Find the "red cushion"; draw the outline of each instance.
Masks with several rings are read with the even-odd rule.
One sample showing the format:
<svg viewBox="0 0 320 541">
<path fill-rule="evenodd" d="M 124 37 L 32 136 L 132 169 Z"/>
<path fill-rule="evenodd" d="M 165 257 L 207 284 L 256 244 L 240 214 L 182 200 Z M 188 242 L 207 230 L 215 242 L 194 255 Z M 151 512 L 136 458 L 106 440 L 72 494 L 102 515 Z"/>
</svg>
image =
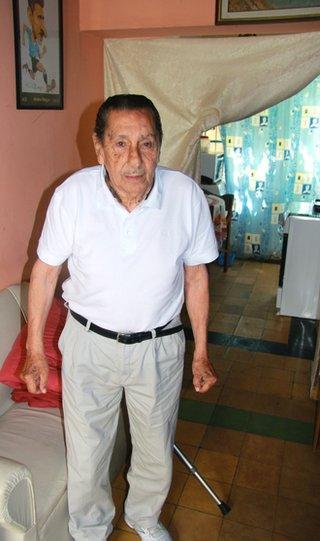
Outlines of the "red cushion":
<svg viewBox="0 0 320 541">
<path fill-rule="evenodd" d="M 26 358 L 26 349 L 27 325 L 25 325 L 16 339 L 10 352 L 6 358 L 0 371 L 0 382 L 14 389 L 11 396 L 14 401 L 19 402 L 28 402 L 28 406 L 43 407 L 61 407 L 61 354 L 58 348 L 58 340 L 66 320 L 67 310 L 61 300 L 54 298 L 52 305 L 49 312 L 44 332 L 44 351 L 49 364 L 49 372 L 47 389 L 47 393 L 36 395 L 28 392 L 25 383 L 20 379 L 19 375 Z"/>
</svg>

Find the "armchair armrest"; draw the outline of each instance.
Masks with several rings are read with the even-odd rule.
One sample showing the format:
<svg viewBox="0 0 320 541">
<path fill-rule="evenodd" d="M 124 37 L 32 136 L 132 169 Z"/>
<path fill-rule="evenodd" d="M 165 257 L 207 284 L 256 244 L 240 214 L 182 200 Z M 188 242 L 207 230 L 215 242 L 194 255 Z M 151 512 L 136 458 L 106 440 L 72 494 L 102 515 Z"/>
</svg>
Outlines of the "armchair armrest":
<svg viewBox="0 0 320 541">
<path fill-rule="evenodd" d="M 0 384 L 0 415 L 1 415 L 7 411 L 11 406 L 14 402 L 11 399 L 11 395 L 12 389 L 5 385 L 1 383 Z"/>
<path fill-rule="evenodd" d="M 4 541 L 35 541 L 37 537 L 36 530 L 36 520 L 34 494 L 30 471 L 24 465 L 12 460 L 0 456 L 0 538 Z"/>
</svg>

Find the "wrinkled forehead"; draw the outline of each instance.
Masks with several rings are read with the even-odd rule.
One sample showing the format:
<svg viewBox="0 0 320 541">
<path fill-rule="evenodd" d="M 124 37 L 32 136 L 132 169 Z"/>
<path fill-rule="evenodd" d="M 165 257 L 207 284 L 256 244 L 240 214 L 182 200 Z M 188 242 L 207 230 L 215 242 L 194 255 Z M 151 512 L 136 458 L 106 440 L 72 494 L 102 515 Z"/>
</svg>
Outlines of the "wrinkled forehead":
<svg viewBox="0 0 320 541">
<path fill-rule="evenodd" d="M 150 111 L 146 109 L 121 110 L 111 109 L 108 113 L 106 120 L 106 125 L 105 134 L 112 137 L 118 134 L 121 135 L 136 135 L 151 136 L 157 139 L 157 135 L 153 117 Z"/>
</svg>

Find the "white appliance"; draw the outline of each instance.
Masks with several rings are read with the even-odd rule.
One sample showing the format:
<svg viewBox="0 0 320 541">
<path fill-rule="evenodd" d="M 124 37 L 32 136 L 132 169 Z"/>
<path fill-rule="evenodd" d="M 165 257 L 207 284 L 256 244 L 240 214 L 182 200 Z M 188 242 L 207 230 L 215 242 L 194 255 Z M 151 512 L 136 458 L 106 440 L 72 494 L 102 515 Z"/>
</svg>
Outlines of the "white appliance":
<svg viewBox="0 0 320 541">
<path fill-rule="evenodd" d="M 285 220 L 283 246 L 276 306 L 277 306 L 279 315 L 291 316 L 312 319 L 320 319 L 320 217 L 312 215 L 298 215 L 292 214 Z"/>
</svg>

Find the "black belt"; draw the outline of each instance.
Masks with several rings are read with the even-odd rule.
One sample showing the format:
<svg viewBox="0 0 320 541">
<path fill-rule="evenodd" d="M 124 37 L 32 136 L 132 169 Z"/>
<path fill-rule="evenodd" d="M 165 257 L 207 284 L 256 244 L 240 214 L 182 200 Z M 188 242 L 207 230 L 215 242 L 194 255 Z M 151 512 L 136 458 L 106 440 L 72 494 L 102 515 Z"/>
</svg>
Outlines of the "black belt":
<svg viewBox="0 0 320 541">
<path fill-rule="evenodd" d="M 112 331 L 101 327 L 92 323 L 87 327 L 88 320 L 82 316 L 76 313 L 70 309 L 71 315 L 81 324 L 87 328 L 87 329 L 105 337 L 113 339 L 120 343 L 129 344 L 139 343 L 140 342 L 151 339 L 154 337 L 160 337 L 173 334 L 178 332 L 182 330 L 182 324 L 168 329 L 165 328 L 168 323 L 166 325 L 155 328 L 153 332 L 151 331 L 131 333 L 125 333 Z"/>
</svg>

